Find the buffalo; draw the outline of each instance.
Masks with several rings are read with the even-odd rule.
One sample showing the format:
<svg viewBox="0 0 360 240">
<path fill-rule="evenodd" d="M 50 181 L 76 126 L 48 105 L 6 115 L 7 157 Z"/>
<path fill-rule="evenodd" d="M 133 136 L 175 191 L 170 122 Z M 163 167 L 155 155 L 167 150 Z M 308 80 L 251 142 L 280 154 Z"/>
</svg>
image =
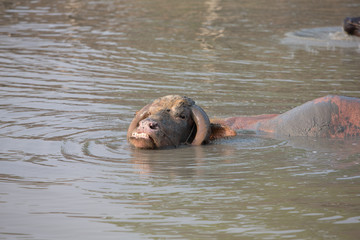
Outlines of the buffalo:
<svg viewBox="0 0 360 240">
<path fill-rule="evenodd" d="M 352 17 L 346 17 L 344 20 L 343 24 L 343 28 L 345 32 L 349 35 L 351 35 L 355 36 L 360 37 L 360 17 L 356 17 L 350 18 Z"/>
<path fill-rule="evenodd" d="M 213 140 L 226 137 L 236 136 L 236 130 L 248 130 L 260 134 L 271 134 L 275 136 L 302 136 L 332 138 L 360 137 L 360 99 L 342 96 L 336 96 L 330 95 L 313 100 L 281 114 L 267 114 L 255 116 L 245 116 L 233 117 L 222 119 L 210 119 L 203 109 L 199 106 L 190 98 L 177 95 L 169 95 L 157 99 L 153 102 L 147 105 L 137 112 L 128 129 L 127 138 L 130 144 L 137 148 L 148 149 L 153 149 L 171 147 L 176 147 L 180 145 L 199 145 L 208 143 Z"/>
</svg>

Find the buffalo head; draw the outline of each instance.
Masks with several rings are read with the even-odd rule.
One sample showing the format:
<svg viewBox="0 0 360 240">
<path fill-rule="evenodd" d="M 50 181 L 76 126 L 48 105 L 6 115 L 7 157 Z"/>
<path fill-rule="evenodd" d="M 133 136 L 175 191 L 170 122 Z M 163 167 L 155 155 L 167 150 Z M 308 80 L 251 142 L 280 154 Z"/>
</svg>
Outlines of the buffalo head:
<svg viewBox="0 0 360 240">
<path fill-rule="evenodd" d="M 156 99 L 153 103 L 147 105 L 137 112 L 128 129 L 127 138 L 131 145 L 140 148 L 150 149 L 168 147 L 175 147 L 182 144 L 200 145 L 209 141 L 211 129 L 210 128 L 210 121 L 203 109 L 196 105 L 192 99 L 176 95 L 170 95 Z"/>
<path fill-rule="evenodd" d="M 360 17 L 356 17 L 350 18 L 352 17 L 346 17 L 344 20 L 343 24 L 343 28 L 344 30 L 347 34 L 360 37 Z"/>
</svg>

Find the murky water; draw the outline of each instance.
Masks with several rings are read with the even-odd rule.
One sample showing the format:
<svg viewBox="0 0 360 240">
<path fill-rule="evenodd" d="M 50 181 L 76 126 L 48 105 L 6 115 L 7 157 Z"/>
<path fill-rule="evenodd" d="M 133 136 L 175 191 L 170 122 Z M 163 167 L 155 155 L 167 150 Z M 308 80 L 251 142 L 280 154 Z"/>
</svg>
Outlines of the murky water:
<svg viewBox="0 0 360 240">
<path fill-rule="evenodd" d="M 330 94 L 360 97 L 360 46 L 358 39 L 344 36 L 340 28 L 344 16 L 356 16 L 360 11 L 359 2 L 333 0 L 326 3 L 307 0 L 285 1 L 216 0 L 182 1 L 168 0 L 134 1 L 112 0 L 61 0 L 57 1 L 35 0 L 1 0 L 0 5 L 0 180 L 0 239 L 299 239 L 358 239 L 360 232 L 360 140 L 295 139 L 271 139 L 244 134 L 206 146 L 150 151 L 133 150 L 126 142 L 126 131 L 135 111 L 154 99 L 163 95 L 177 94 L 190 96 L 213 117 L 283 112 L 314 98 Z"/>
</svg>

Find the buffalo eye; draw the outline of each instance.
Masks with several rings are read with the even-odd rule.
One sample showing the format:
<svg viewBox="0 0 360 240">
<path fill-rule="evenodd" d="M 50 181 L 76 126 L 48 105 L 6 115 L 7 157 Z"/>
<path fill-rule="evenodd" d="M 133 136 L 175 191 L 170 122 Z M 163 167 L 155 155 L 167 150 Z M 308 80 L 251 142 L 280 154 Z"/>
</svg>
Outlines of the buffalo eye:
<svg viewBox="0 0 360 240">
<path fill-rule="evenodd" d="M 187 117 L 183 114 L 181 114 L 180 113 L 179 118 L 184 119 Z"/>
</svg>

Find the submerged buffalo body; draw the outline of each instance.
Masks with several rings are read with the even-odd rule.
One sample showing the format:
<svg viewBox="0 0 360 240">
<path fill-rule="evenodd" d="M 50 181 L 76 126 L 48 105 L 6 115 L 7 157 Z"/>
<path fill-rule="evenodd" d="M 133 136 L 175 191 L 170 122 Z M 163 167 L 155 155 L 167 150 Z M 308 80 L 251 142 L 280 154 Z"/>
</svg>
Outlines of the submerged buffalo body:
<svg viewBox="0 0 360 240">
<path fill-rule="evenodd" d="M 155 100 L 153 103 L 147 105 L 137 112 L 128 129 L 127 137 L 130 144 L 138 148 L 143 148 L 150 149 L 168 147 L 175 147 L 182 144 L 201 145 L 215 139 L 237 135 L 235 130 L 249 130 L 261 133 L 269 133 L 278 136 L 305 136 L 335 138 L 357 137 L 360 136 L 360 99 L 340 96 L 328 96 L 316 99 L 286 112 L 282 114 L 271 114 L 255 116 L 244 116 L 221 119 L 210 120 L 206 113 L 201 107 L 197 106 L 193 100 L 189 98 L 176 95 L 170 95 Z"/>
</svg>

